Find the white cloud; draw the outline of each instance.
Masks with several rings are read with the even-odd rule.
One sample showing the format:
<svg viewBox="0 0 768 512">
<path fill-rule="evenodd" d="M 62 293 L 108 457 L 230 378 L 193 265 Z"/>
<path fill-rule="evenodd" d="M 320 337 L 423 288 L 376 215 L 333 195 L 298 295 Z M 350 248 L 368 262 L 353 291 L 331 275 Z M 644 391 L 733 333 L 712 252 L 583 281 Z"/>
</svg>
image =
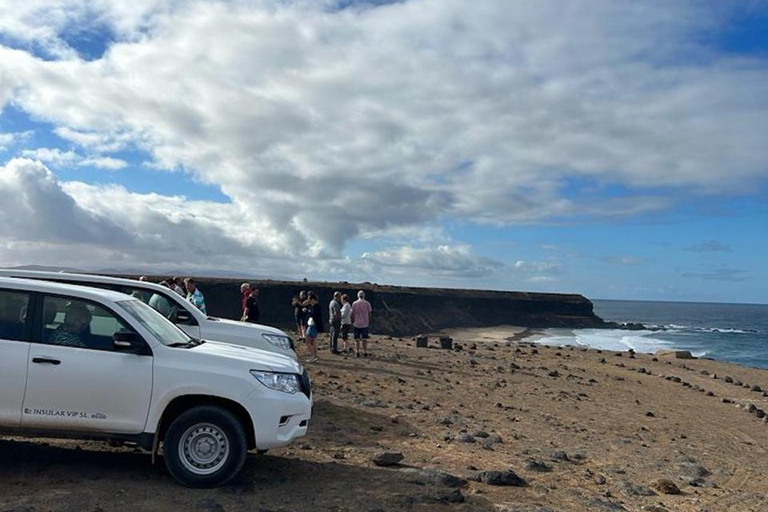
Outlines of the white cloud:
<svg viewBox="0 0 768 512">
<path fill-rule="evenodd" d="M 32 130 L 28 130 L 23 132 L 10 132 L 0 133 L 0 151 L 5 151 L 9 148 L 15 144 L 28 140 L 33 134 Z"/>
<path fill-rule="evenodd" d="M 38 160 L 52 166 L 65 167 L 77 166 L 82 167 L 89 166 L 109 170 L 118 170 L 127 167 L 128 163 L 124 160 L 111 157 L 99 156 L 83 156 L 72 150 L 65 151 L 58 148 L 39 148 L 32 150 L 23 150 L 21 154 L 27 158 Z"/>
<path fill-rule="evenodd" d="M 80 166 L 90 166 L 103 169 L 114 170 L 122 169 L 128 166 L 128 163 L 124 160 L 111 157 L 85 157 L 77 164 Z"/>
<path fill-rule="evenodd" d="M 718 15 L 697 4 L 655 1 L 626 3 L 567 0 L 513 3 L 506 0 L 412 0 L 376 8 L 331 10 L 332 2 L 266 1 L 249 2 L 32 0 L 16 7 L 0 6 L 0 31 L 59 58 L 53 62 L 0 46 L 0 106 L 8 102 L 55 126 L 55 133 L 95 156 L 78 157 L 74 152 L 29 155 L 47 162 L 120 168 L 124 164 L 108 154 L 131 146 L 149 153 L 156 169 L 183 169 L 198 180 L 219 186 L 233 203 L 214 207 L 71 184 L 62 187 L 84 208 L 103 213 L 128 233 L 181 239 L 155 229 L 152 222 L 133 209 L 134 222 L 93 198 L 104 194 L 160 210 L 160 225 L 168 230 L 206 226 L 202 212 L 218 219 L 200 233 L 207 242 L 225 236 L 223 247 L 242 247 L 329 258 L 351 240 L 411 233 L 427 225 L 435 246 L 449 244 L 435 227 L 443 218 L 493 224 L 556 222 L 642 214 L 668 208 L 670 200 L 650 188 L 713 194 L 749 191 L 756 181 L 765 179 L 768 156 L 768 66 L 764 60 L 717 54 L 693 43 L 703 31 L 717 31 Z M 451 263 L 444 272 L 477 272 L 485 267 L 459 251 L 396 248 L 370 253 L 368 260 L 394 269 L 397 261 Z M 94 28 L 109 26 L 116 40 L 101 59 L 88 63 L 77 56 L 62 35 L 73 27 Z M 579 199 L 566 192 L 569 182 L 583 180 L 625 186 L 623 197 Z M 220 226 L 241 224 L 254 223 L 237 233 Z M 203 244 L 193 247 L 205 257 L 211 253 Z"/>
<path fill-rule="evenodd" d="M 39 148 L 32 150 L 23 150 L 21 153 L 23 157 L 43 162 L 49 165 L 54 165 L 58 166 L 67 165 L 75 165 L 81 158 L 78 154 L 71 150 L 66 151 L 56 148 Z"/>
<path fill-rule="evenodd" d="M 54 128 L 54 132 L 63 139 L 74 143 L 86 149 L 99 153 L 105 153 L 118 151 L 127 147 L 131 140 L 130 135 L 118 133 L 108 133 L 80 131 L 64 126 Z"/>
<path fill-rule="evenodd" d="M 418 248 L 406 246 L 373 252 L 363 253 L 361 257 L 364 260 L 386 268 L 391 273 L 412 272 L 416 269 L 428 270 L 432 275 L 459 277 L 481 277 L 489 275 L 505 265 L 492 259 L 473 255 L 468 246 L 454 246 L 442 245 L 435 247 Z M 398 268 L 403 268 L 399 272 Z"/>
</svg>

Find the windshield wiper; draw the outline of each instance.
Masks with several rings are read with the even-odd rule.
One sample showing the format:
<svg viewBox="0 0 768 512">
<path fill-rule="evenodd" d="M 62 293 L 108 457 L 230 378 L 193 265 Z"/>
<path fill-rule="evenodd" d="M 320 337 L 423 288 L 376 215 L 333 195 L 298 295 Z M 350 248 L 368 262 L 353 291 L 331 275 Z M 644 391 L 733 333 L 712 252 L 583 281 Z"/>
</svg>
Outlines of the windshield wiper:
<svg viewBox="0 0 768 512">
<path fill-rule="evenodd" d="M 186 342 L 175 342 L 168 345 L 169 347 L 178 348 L 193 348 L 197 346 L 201 345 L 206 342 L 200 339 L 192 338 Z"/>
</svg>

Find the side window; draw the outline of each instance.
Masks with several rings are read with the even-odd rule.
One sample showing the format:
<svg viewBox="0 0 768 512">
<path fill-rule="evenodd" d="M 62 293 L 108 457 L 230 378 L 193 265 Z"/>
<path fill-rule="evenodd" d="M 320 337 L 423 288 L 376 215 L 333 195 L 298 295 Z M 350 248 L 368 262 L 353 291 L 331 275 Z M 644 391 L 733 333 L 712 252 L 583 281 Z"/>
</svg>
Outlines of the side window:
<svg viewBox="0 0 768 512">
<path fill-rule="evenodd" d="M 45 296 L 43 303 L 43 328 L 42 339 L 43 343 L 101 350 L 113 350 L 113 335 L 117 332 L 127 332 L 131 330 L 125 323 L 109 311 L 94 303 L 78 299 L 52 296 Z"/>
<path fill-rule="evenodd" d="M 24 329 L 29 302 L 29 294 L 22 292 L 0 290 L 0 339 L 21 341 L 25 340 Z"/>
<path fill-rule="evenodd" d="M 153 291 L 150 294 L 148 304 L 154 309 L 174 323 L 185 325 L 197 325 L 198 323 L 192 315 L 182 306 L 179 303 L 187 304 L 187 302 L 177 294 L 171 290 L 165 291 Z"/>
</svg>

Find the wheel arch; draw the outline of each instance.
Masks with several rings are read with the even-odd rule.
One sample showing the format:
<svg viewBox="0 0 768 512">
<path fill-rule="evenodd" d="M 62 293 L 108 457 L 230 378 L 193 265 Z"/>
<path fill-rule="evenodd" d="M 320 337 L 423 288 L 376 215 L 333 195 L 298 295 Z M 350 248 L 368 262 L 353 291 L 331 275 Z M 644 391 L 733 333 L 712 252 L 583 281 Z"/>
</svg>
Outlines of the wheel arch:
<svg viewBox="0 0 768 512">
<path fill-rule="evenodd" d="M 159 441 L 164 440 L 167 431 L 173 420 L 186 411 L 199 406 L 217 406 L 229 411 L 241 422 L 246 432 L 248 447 L 249 451 L 256 448 L 255 437 L 255 428 L 252 420 L 248 412 L 242 405 L 235 401 L 225 398 L 216 396 L 197 394 L 192 395 L 185 395 L 174 398 L 165 408 L 161 417 L 156 433 L 156 439 Z"/>
</svg>

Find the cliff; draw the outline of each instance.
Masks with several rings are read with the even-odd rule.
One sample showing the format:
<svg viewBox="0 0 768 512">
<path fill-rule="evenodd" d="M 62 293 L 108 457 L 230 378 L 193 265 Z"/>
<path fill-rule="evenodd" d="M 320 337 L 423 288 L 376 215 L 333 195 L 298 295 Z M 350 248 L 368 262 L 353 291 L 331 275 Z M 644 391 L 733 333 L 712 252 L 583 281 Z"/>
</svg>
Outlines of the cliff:
<svg viewBox="0 0 768 512">
<path fill-rule="evenodd" d="M 347 293 L 353 301 L 358 290 L 364 290 L 374 310 L 372 331 L 383 335 L 408 336 L 424 332 L 435 332 L 445 328 L 509 325 L 532 327 L 606 327 L 606 323 L 594 314 L 592 303 L 582 295 L 404 287 L 370 284 L 267 281 L 252 281 L 260 290 L 261 323 L 287 329 L 295 328 L 290 299 L 301 290 L 314 290 L 318 295 L 327 319 L 327 305 L 336 290 Z M 242 281 L 230 279 L 200 278 L 197 283 L 205 298 L 209 315 L 238 319 L 241 315 L 239 286 Z"/>
</svg>

